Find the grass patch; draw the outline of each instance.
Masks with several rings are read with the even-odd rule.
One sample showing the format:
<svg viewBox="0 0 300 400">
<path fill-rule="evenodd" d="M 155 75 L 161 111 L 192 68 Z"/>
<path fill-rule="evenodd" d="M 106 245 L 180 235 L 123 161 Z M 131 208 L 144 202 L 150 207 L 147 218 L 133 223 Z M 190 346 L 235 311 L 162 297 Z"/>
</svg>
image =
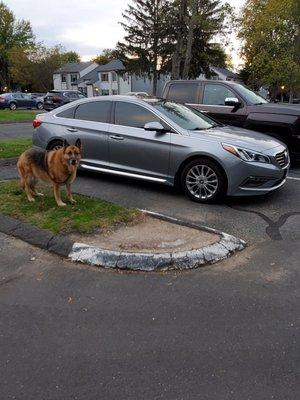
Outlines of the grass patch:
<svg viewBox="0 0 300 400">
<path fill-rule="evenodd" d="M 35 111 L 29 110 L 17 110 L 13 111 L 6 109 L 3 110 L 0 110 L 0 123 L 21 122 L 30 122 L 35 118 L 36 114 L 41 113 L 40 109 Z"/>
<path fill-rule="evenodd" d="M 122 223 L 132 223 L 141 219 L 142 213 L 137 210 L 133 210 L 101 200 L 75 194 L 74 197 L 76 201 L 75 205 L 69 204 L 66 198 L 66 194 L 62 189 L 62 197 L 67 203 L 67 207 L 58 207 L 53 196 L 52 189 L 45 186 L 39 187 L 39 191 L 45 194 L 45 197 L 38 197 L 34 203 L 28 202 L 26 195 L 20 188 L 18 181 L 8 181 L 4 182 L 0 182 L 0 213 L 11 216 L 55 233 L 67 233 L 71 232 L 90 233 L 98 229 L 104 229 Z"/>
<path fill-rule="evenodd" d="M 29 138 L 18 138 L 16 139 L 0 139 L 0 159 L 2 158 L 6 158 L 17 157 L 21 155 L 21 153 L 32 146 L 32 140 Z"/>
</svg>

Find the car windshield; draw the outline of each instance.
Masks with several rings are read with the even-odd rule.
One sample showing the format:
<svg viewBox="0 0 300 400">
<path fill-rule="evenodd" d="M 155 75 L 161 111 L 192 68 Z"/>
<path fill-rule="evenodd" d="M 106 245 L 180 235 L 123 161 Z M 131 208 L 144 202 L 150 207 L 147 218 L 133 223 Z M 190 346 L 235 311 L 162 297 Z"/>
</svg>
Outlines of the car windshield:
<svg viewBox="0 0 300 400">
<path fill-rule="evenodd" d="M 267 103 L 269 102 L 266 99 L 255 93 L 246 87 L 242 85 L 238 85 L 238 90 L 241 95 L 249 104 L 253 105 L 257 105 Z"/>
<path fill-rule="evenodd" d="M 158 110 L 163 114 L 182 128 L 189 130 L 205 130 L 219 125 L 219 124 L 203 114 L 194 109 L 188 107 L 177 103 L 166 101 L 159 101 L 151 105 Z"/>
</svg>

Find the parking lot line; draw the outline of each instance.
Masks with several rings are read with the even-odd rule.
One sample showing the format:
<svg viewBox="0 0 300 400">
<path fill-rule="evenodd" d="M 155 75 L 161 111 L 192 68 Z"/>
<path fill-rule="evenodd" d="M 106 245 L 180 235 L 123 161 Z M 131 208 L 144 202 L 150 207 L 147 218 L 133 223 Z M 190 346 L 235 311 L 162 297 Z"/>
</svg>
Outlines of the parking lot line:
<svg viewBox="0 0 300 400">
<path fill-rule="evenodd" d="M 287 179 L 295 180 L 300 181 L 300 178 L 292 177 L 288 176 Z"/>
</svg>

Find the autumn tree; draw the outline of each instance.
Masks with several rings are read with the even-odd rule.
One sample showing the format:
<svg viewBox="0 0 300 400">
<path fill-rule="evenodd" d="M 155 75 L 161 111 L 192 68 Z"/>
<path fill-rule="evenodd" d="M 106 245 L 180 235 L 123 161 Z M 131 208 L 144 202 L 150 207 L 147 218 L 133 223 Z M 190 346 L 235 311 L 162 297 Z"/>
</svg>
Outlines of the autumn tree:
<svg viewBox="0 0 300 400">
<path fill-rule="evenodd" d="M 104 50 L 92 60 L 100 65 L 103 65 L 108 63 L 108 62 L 115 58 L 118 58 L 119 55 L 115 49 L 104 49 Z"/>
<path fill-rule="evenodd" d="M 62 46 L 58 45 L 50 48 L 46 47 L 41 44 L 38 44 L 29 50 L 21 50 L 17 49 L 11 51 L 9 56 L 10 60 L 10 66 L 9 70 L 13 81 L 24 89 L 35 92 L 46 92 L 52 88 L 53 82 L 53 72 L 67 62 L 76 62 L 80 59 L 76 52 L 66 52 Z"/>
<path fill-rule="evenodd" d="M 12 50 L 17 51 L 23 51 L 31 47 L 34 42 L 34 37 L 31 26 L 29 21 L 21 20 L 16 20 L 15 16 L 11 10 L 1 1 L 0 4 L 0 86 L 4 87 L 6 86 L 10 86 L 11 80 L 9 74 L 9 55 Z"/>
<path fill-rule="evenodd" d="M 241 14 L 239 36 L 243 40 L 242 55 L 245 61 L 245 67 L 249 74 L 248 82 L 255 86 L 266 84 L 273 88 L 280 86 L 285 86 L 288 88 L 290 101 L 292 101 L 294 91 L 300 88 L 299 39 L 299 30 L 300 8 L 298 0 L 249 0 L 243 8 Z"/>
</svg>

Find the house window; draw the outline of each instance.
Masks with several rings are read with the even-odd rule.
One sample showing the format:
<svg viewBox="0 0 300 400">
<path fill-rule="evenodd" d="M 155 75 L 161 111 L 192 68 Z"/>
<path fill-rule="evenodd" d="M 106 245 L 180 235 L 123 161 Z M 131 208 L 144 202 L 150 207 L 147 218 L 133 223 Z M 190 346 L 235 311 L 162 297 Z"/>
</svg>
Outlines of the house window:
<svg viewBox="0 0 300 400">
<path fill-rule="evenodd" d="M 102 88 L 101 93 L 102 96 L 109 95 L 109 90 L 107 89 L 103 89 Z"/>
<path fill-rule="evenodd" d="M 118 95 L 118 90 L 113 89 L 112 91 L 112 95 Z"/>
<path fill-rule="evenodd" d="M 108 73 L 102 73 L 101 76 L 101 81 L 104 82 L 108 82 L 109 80 L 109 78 Z"/>
<path fill-rule="evenodd" d="M 72 83 L 76 82 L 78 78 L 77 74 L 71 74 L 71 83 Z"/>
<path fill-rule="evenodd" d="M 61 76 L 61 82 L 64 83 L 66 82 L 66 76 L 67 75 L 63 74 Z"/>
<path fill-rule="evenodd" d="M 115 82 L 117 81 L 117 76 L 116 72 L 112 72 L 111 75 L 112 73 L 112 81 Z"/>
</svg>

